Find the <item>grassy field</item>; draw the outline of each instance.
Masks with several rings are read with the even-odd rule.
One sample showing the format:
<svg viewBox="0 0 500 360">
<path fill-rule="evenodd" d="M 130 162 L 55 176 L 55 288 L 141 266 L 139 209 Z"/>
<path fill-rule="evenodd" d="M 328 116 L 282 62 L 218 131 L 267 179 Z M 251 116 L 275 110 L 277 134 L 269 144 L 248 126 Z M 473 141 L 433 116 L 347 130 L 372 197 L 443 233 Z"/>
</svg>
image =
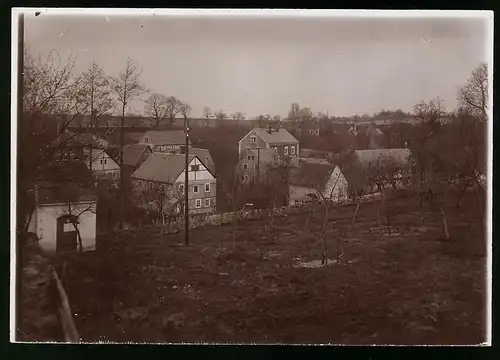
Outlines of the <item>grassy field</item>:
<svg viewBox="0 0 500 360">
<path fill-rule="evenodd" d="M 350 227 L 354 206 L 344 207 L 331 211 L 327 234 L 330 256 L 334 257 L 341 250 L 344 256 L 324 267 L 296 267 L 300 262 L 320 260 L 321 249 L 318 239 L 322 221 L 320 213 L 305 228 L 306 214 L 299 214 L 277 220 L 271 237 L 263 220 L 245 222 L 238 225 L 236 245 L 233 249 L 232 226 L 210 227 L 193 231 L 191 247 L 181 246 L 182 235 L 161 236 L 153 231 L 128 232 L 100 239 L 103 245 L 99 251 L 69 257 L 65 281 L 78 329 L 84 341 L 316 343 L 372 344 L 475 344 L 485 341 L 485 291 L 486 251 L 484 232 L 472 194 L 467 194 L 463 208 L 456 213 L 451 202 L 448 207 L 451 241 L 444 241 L 441 218 L 427 206 L 422 221 L 417 199 L 398 199 L 390 202 L 393 226 L 390 234 L 385 225 L 377 226 L 377 205 L 373 203 L 361 205 L 356 226 Z"/>
</svg>

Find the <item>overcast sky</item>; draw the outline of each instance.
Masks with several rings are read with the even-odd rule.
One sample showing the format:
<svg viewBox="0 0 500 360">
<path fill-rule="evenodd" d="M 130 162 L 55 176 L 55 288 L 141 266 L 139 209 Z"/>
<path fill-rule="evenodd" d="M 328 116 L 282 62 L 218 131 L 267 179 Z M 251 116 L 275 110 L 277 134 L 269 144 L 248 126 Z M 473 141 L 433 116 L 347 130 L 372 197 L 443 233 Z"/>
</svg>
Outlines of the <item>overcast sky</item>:
<svg viewBox="0 0 500 360">
<path fill-rule="evenodd" d="M 45 56 L 54 48 L 65 58 L 70 54 L 78 56 L 75 71 L 82 72 L 94 60 L 110 75 L 115 75 L 124 68 L 127 56 L 132 57 L 143 70 L 142 77 L 143 84 L 152 91 L 179 98 L 193 106 L 193 116 L 200 116 L 204 106 L 223 110 L 229 114 L 238 110 L 251 117 L 259 114 L 286 115 L 292 102 L 337 116 L 372 113 L 385 109 L 401 109 L 409 111 L 416 102 L 440 96 L 449 110 L 455 107 L 458 87 L 465 82 L 471 71 L 482 61 L 487 61 L 487 34 L 486 21 L 479 19 L 422 19 L 285 18 L 240 18 L 143 16 L 139 17 L 47 15 L 36 16 L 28 14 L 25 21 L 25 38 L 31 52 Z M 132 111 L 142 113 L 142 102 L 134 101 Z"/>
</svg>

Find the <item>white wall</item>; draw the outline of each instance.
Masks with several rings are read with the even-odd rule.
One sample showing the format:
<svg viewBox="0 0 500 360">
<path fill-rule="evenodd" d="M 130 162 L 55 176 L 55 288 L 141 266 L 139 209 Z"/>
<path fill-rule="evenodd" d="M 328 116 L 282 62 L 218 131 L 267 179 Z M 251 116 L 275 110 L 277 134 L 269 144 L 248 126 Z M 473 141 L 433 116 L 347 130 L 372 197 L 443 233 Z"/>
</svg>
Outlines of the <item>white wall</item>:
<svg viewBox="0 0 500 360">
<path fill-rule="evenodd" d="M 188 180 L 190 181 L 205 180 L 214 180 L 215 178 L 197 157 L 194 157 L 189 164 L 190 165 L 196 165 L 200 166 L 198 171 L 193 171 L 189 170 L 188 173 Z M 176 180 L 175 182 L 178 183 L 184 183 L 185 171 L 182 171 L 182 172 Z"/>
<path fill-rule="evenodd" d="M 332 174 L 325 187 L 325 191 L 324 196 L 330 198 L 335 201 L 347 197 L 348 191 L 348 183 L 337 165 L 332 173 Z M 333 193 L 332 191 L 333 188 Z"/>
<path fill-rule="evenodd" d="M 56 252 L 57 222 L 57 218 L 68 213 L 68 204 L 44 204 L 37 206 L 28 230 L 38 235 L 39 240 L 39 244 L 44 251 L 51 252 Z M 96 240 L 96 202 L 73 203 L 71 206 L 72 214 L 77 214 L 83 210 L 91 207 L 93 211 L 87 211 L 81 214 L 79 218 L 79 229 L 82 240 L 83 251 L 95 250 Z"/>
<path fill-rule="evenodd" d="M 119 172 L 120 167 L 105 151 L 98 149 L 92 149 L 92 168 L 93 172 L 96 171 L 105 171 L 118 170 Z M 90 152 L 86 149 L 86 155 L 89 156 Z"/>
</svg>

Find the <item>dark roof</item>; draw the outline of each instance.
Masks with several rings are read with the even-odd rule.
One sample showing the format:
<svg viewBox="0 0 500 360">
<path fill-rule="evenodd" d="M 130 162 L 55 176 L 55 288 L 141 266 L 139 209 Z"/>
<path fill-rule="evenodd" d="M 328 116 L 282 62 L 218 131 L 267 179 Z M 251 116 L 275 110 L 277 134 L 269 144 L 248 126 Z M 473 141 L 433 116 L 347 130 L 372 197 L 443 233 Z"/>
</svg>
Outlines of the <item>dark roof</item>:
<svg viewBox="0 0 500 360">
<path fill-rule="evenodd" d="M 333 164 L 327 162 L 313 161 L 304 161 L 300 162 L 299 166 L 291 169 L 290 176 L 290 185 L 313 187 L 317 187 L 322 190 L 323 190 L 333 171 L 335 167 Z"/>
<path fill-rule="evenodd" d="M 37 168 L 37 175 L 35 180 L 38 181 L 62 183 L 69 182 L 82 183 L 86 183 L 90 184 L 93 183 L 93 179 L 91 171 L 88 168 L 83 162 L 65 162 L 53 163 L 47 163 Z"/>
<path fill-rule="evenodd" d="M 91 188 L 85 187 L 84 185 L 77 183 L 42 182 L 34 182 L 31 187 L 30 192 L 34 197 L 37 204 L 46 204 L 66 202 L 77 202 L 97 200 L 97 197 Z"/>
<path fill-rule="evenodd" d="M 134 144 L 130 144 L 125 146 L 123 150 L 123 165 L 126 165 L 135 167 L 139 165 L 142 159 L 145 152 L 151 152 L 151 151 L 148 145 Z"/>
<path fill-rule="evenodd" d="M 131 178 L 154 181 L 164 183 L 173 183 L 183 171 L 185 167 L 185 155 L 181 154 L 157 154 L 153 153 L 146 159 L 136 171 L 132 174 Z M 195 155 L 189 155 L 189 161 L 191 162 Z"/>
<path fill-rule="evenodd" d="M 150 130 L 145 132 L 141 138 L 142 142 L 146 138 L 148 139 L 147 143 L 157 145 L 185 145 L 185 135 L 184 131 L 180 130 Z"/>
<path fill-rule="evenodd" d="M 215 164 L 210 154 L 209 150 L 200 148 L 190 148 L 189 150 L 191 154 L 192 154 L 198 157 L 198 158 L 210 171 L 213 175 L 215 172 Z"/>
<path fill-rule="evenodd" d="M 289 133 L 287 129 L 281 128 L 278 130 L 273 129 L 270 133 L 267 128 L 255 128 L 251 131 L 253 131 L 268 143 L 271 144 L 281 144 L 294 143 L 298 143 L 298 140 Z"/>
</svg>

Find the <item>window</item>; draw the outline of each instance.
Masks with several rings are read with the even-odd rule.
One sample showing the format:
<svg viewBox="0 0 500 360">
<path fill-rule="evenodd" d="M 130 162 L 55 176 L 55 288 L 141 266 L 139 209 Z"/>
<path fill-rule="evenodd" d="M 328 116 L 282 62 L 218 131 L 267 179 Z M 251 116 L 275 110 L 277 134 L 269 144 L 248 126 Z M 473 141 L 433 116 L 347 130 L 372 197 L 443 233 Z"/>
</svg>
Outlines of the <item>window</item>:
<svg viewBox="0 0 500 360">
<path fill-rule="evenodd" d="M 210 192 L 210 183 L 206 183 L 205 186 L 205 192 Z"/>
<path fill-rule="evenodd" d="M 184 190 L 184 185 L 182 184 L 180 184 L 179 187 L 178 186 L 180 192 L 183 192 Z"/>
<path fill-rule="evenodd" d="M 165 191 L 165 184 L 161 184 L 160 189 L 161 191 Z"/>
<path fill-rule="evenodd" d="M 143 181 L 139 180 L 138 179 L 137 184 L 139 187 L 142 186 L 142 182 Z"/>
<path fill-rule="evenodd" d="M 251 136 L 250 138 L 250 142 L 252 143 L 256 143 L 256 137 L 255 136 Z"/>
<path fill-rule="evenodd" d="M 251 160 L 251 156 L 250 155 L 246 158 L 249 160 Z"/>
<path fill-rule="evenodd" d="M 193 191 L 194 193 L 198 193 L 199 191 L 199 186 L 198 185 L 194 185 L 193 187 Z"/>
<path fill-rule="evenodd" d="M 105 165 L 107 163 L 107 159 L 106 159 L 103 160 Z"/>
<path fill-rule="evenodd" d="M 273 147 L 274 152 L 277 153 L 278 151 L 277 147 Z"/>
<path fill-rule="evenodd" d="M 295 146 L 291 146 L 290 150 L 291 148 L 291 154 L 294 155 L 295 155 Z"/>
<path fill-rule="evenodd" d="M 284 155 L 288 155 L 288 146 L 285 146 L 284 149 Z"/>
<path fill-rule="evenodd" d="M 148 142 L 149 139 L 147 137 L 144 139 L 145 143 L 149 143 Z"/>
<path fill-rule="evenodd" d="M 149 182 L 148 187 L 149 185 L 149 190 L 153 190 L 153 184 L 154 186 L 153 182 Z"/>
<path fill-rule="evenodd" d="M 210 207 L 210 198 L 205 198 L 204 201 L 204 206 L 206 207 Z"/>
<path fill-rule="evenodd" d="M 201 208 L 201 199 L 196 199 L 195 202 L 196 208 Z"/>
<path fill-rule="evenodd" d="M 247 176 L 249 175 L 244 175 L 243 177 L 243 181 L 244 183 L 248 182 L 249 177 Z"/>
<path fill-rule="evenodd" d="M 248 164 L 246 163 L 243 164 L 243 169 L 246 170 L 248 169 Z"/>
<path fill-rule="evenodd" d="M 191 165 L 191 171 L 199 171 L 199 165 Z"/>
<path fill-rule="evenodd" d="M 251 160 L 255 160 L 255 156 L 253 154 L 251 157 Z"/>
</svg>

